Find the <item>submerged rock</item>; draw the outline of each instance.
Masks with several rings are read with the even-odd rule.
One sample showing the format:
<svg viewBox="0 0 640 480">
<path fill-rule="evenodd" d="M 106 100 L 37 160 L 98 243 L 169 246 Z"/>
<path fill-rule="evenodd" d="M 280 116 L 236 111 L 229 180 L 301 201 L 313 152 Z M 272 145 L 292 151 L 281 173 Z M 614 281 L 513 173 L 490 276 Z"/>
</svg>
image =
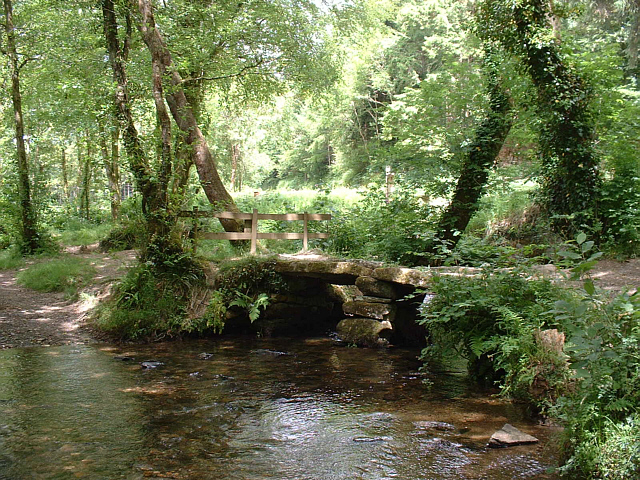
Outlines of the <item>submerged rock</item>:
<svg viewBox="0 0 640 480">
<path fill-rule="evenodd" d="M 198 358 L 203 360 L 207 360 L 213 357 L 215 355 L 212 353 L 203 352 L 198 355 Z"/>
<path fill-rule="evenodd" d="M 509 424 L 505 424 L 502 429 L 494 433 L 490 439 L 488 445 L 489 447 L 498 448 L 538 443 L 538 439 L 521 431 L 515 427 Z"/>
<path fill-rule="evenodd" d="M 278 351 L 267 349 L 255 349 L 257 350 L 253 350 L 249 353 L 256 355 L 270 356 L 274 357 L 283 356 L 287 356 L 291 355 L 290 353 L 286 352 Z"/>
<path fill-rule="evenodd" d="M 442 431 L 455 431 L 455 426 L 449 423 L 436 421 L 418 421 L 413 424 L 419 428 L 424 429 Z"/>
<path fill-rule="evenodd" d="M 145 361 L 141 363 L 142 368 L 146 369 L 150 369 L 157 368 L 161 366 L 164 366 L 164 363 L 159 361 L 151 360 L 149 361 Z"/>
<path fill-rule="evenodd" d="M 125 356 L 114 356 L 113 359 L 115 360 L 127 362 L 135 360 L 134 359 L 133 357 Z"/>
<path fill-rule="evenodd" d="M 338 337 L 343 341 L 361 346 L 380 346 L 384 344 L 385 340 L 380 338 L 380 332 L 387 329 L 392 330 L 392 323 L 387 320 L 383 321 L 379 321 L 371 318 L 347 318 L 339 322 L 337 326 Z"/>
</svg>

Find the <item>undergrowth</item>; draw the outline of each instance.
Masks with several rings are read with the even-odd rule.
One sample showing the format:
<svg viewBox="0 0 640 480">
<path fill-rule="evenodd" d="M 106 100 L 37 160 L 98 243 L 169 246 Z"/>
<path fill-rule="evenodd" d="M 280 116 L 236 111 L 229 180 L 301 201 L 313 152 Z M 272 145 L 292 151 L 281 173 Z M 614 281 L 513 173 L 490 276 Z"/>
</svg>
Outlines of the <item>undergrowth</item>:
<svg viewBox="0 0 640 480">
<path fill-rule="evenodd" d="M 87 261 L 81 258 L 66 256 L 56 258 L 39 260 L 17 274 L 17 283 L 28 288 L 43 292 L 64 292 L 68 297 L 72 297 L 76 295 L 79 289 L 87 285 L 96 273 L 96 269 Z"/>
<path fill-rule="evenodd" d="M 640 477 L 640 294 L 621 293 L 612 297 L 600 292 L 588 274 L 599 255 L 583 233 L 558 253 L 565 267 L 571 267 L 570 280 L 582 281 L 582 289 L 566 288 L 536 278 L 533 270 L 486 270 L 478 277 L 436 277 L 430 289 L 434 296 L 422 312 L 421 322 L 429 330 L 431 343 L 422 353 L 425 361 L 435 357 L 460 355 L 467 359 L 469 371 L 476 379 L 498 386 L 504 395 L 526 401 L 537 411 L 554 418 L 564 426 L 561 443 L 563 464 L 558 471 L 566 478 L 631 480 Z"/>
</svg>

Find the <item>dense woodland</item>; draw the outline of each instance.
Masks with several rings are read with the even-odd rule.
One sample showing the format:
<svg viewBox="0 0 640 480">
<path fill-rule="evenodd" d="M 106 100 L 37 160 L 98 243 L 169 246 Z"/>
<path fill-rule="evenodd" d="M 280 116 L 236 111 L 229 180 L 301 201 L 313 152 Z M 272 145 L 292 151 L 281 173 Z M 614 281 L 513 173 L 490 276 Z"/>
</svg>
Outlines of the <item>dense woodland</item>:
<svg viewBox="0 0 640 480">
<path fill-rule="evenodd" d="M 102 327 L 125 337 L 149 338 L 160 332 L 181 335 L 223 330 L 219 315 L 231 301 L 257 313 L 272 274 L 247 260 L 253 291 L 230 284 L 215 297 L 205 319 L 185 321 L 185 304 L 203 279 L 202 261 L 237 256 L 247 249 L 243 243 L 202 242 L 195 254 L 190 235 L 191 223 L 176 215 L 190 208 L 269 213 L 332 212 L 331 237 L 312 245 L 329 254 L 420 266 L 469 265 L 500 269 L 476 283 L 443 279 L 436 286 L 437 295 L 422 319 L 440 348 L 425 348 L 425 361 L 453 350 L 466 354 L 473 376 L 488 368 L 505 395 L 527 400 L 537 412 L 564 424 L 562 473 L 568 477 L 634 479 L 640 473 L 640 325 L 640 303 L 634 294 L 605 297 L 588 276 L 599 256 L 634 257 L 640 248 L 640 96 L 638 55 L 640 0 L 274 0 L 270 1 L 160 0 L 3 0 L 0 75 L 2 86 L 0 145 L 0 245 L 3 265 L 15 265 L 24 256 L 58 256 L 61 245 L 101 243 L 103 249 L 139 248 L 140 261 L 116 289 L 115 300 L 101 312 Z M 523 281 L 531 265 L 548 263 L 569 267 L 583 288 L 571 292 L 542 281 Z M 564 353 L 546 351 L 537 339 L 543 328 L 556 328 L 568 335 Z M 300 244 L 264 241 L 263 253 L 299 250 Z M 210 230 L 241 231 L 243 225 L 234 220 L 206 224 Z M 276 231 L 291 227 L 267 221 L 264 228 Z"/>
</svg>

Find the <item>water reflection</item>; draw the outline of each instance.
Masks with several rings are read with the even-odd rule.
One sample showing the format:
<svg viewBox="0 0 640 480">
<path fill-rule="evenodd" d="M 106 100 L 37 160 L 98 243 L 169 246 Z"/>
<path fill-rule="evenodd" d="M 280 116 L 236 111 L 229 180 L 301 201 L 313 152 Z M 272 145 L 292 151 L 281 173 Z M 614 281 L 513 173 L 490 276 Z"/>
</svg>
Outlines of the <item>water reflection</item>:
<svg viewBox="0 0 640 480">
<path fill-rule="evenodd" d="M 521 426 L 544 441 L 550 432 L 525 422 L 514 407 L 491 398 L 471 394 L 460 377 L 437 377 L 431 390 L 425 388 L 412 352 L 354 349 L 335 345 L 328 340 L 273 340 L 239 339 L 178 343 L 130 347 L 71 347 L 0 350 L 0 479 L 78 478 L 293 479 L 470 479 L 555 478 L 544 472 L 549 464 L 544 447 L 536 446 L 497 451 L 485 448 L 488 437 L 506 421 Z M 142 361 L 159 361 L 157 368 L 142 369 Z"/>
</svg>

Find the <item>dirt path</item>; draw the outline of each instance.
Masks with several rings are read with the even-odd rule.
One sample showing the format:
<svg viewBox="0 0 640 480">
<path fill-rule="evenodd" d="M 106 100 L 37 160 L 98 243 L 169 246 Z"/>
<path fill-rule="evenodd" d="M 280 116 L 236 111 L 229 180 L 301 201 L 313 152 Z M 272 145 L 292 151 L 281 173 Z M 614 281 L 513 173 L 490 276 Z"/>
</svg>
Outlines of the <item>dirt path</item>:
<svg viewBox="0 0 640 480">
<path fill-rule="evenodd" d="M 91 286 L 86 291 L 93 302 L 85 299 L 74 302 L 66 301 L 63 293 L 40 293 L 17 285 L 15 278 L 18 271 L 14 270 L 0 271 L 0 349 L 18 347 L 45 346 L 90 343 L 100 340 L 85 324 L 86 313 L 95 305 L 95 299 L 105 292 L 112 282 L 123 275 L 125 267 L 135 260 L 135 251 L 118 252 L 114 254 L 104 254 L 95 252 L 85 253 L 76 248 L 67 251 L 72 254 L 80 256 L 90 261 L 96 268 L 98 272 Z M 640 259 L 633 259 L 623 262 L 607 260 L 600 261 L 591 273 L 598 286 L 609 291 L 619 291 L 626 287 L 634 288 L 640 285 Z"/>
<path fill-rule="evenodd" d="M 86 298 L 73 302 L 66 300 L 63 293 L 42 293 L 16 285 L 17 270 L 0 271 L 0 349 L 16 347 L 45 346 L 90 343 L 98 340 L 86 326 L 84 321 L 86 314 L 96 303 L 90 300 L 96 298 L 107 289 L 109 284 L 124 274 L 124 266 L 130 264 L 135 259 L 135 252 L 129 251 L 106 254 L 96 252 L 82 253 L 77 249 L 70 249 L 69 253 L 85 258 L 95 267 L 98 272 L 91 285 L 85 292 L 89 294 Z"/>
</svg>

